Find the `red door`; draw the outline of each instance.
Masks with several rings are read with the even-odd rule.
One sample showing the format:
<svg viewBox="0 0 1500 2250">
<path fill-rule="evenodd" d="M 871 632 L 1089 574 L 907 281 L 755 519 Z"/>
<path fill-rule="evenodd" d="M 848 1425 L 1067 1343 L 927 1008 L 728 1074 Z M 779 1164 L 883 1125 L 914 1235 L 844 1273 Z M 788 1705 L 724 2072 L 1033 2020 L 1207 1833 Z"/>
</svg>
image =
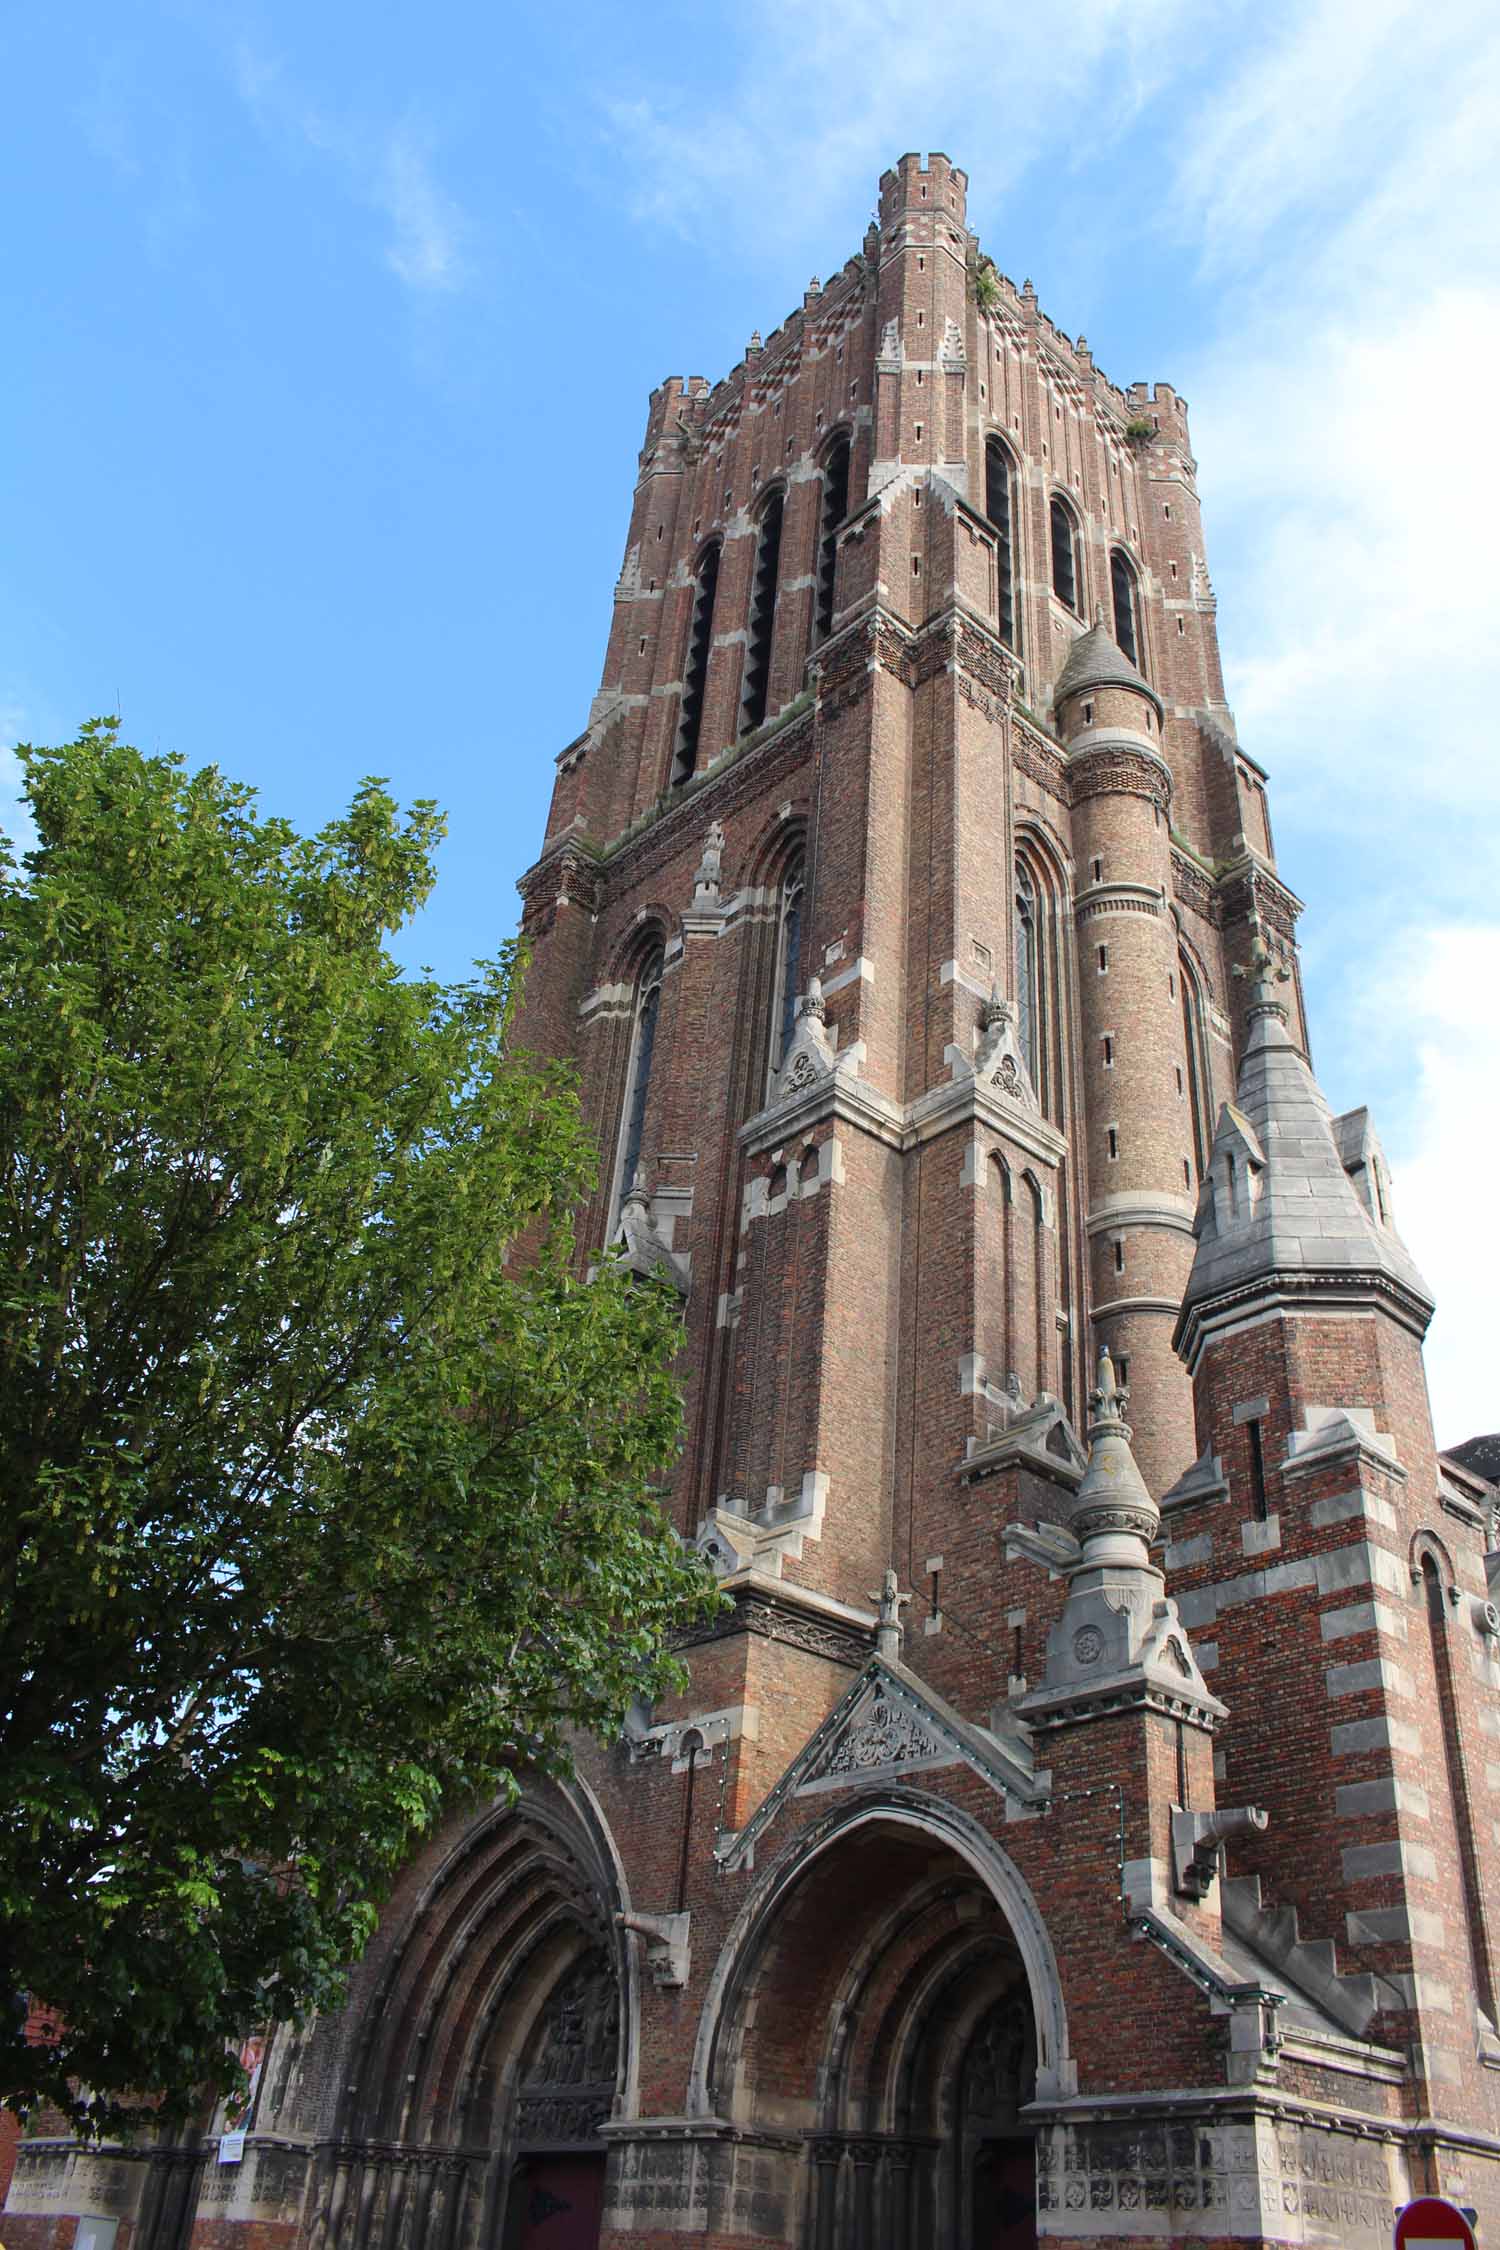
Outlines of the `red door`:
<svg viewBox="0 0 1500 2250">
<path fill-rule="evenodd" d="M 528 2159 L 518 2186 L 521 2211 L 517 2250 L 597 2250 L 601 2226 L 605 2167 L 604 2155 L 539 2156 Z"/>
<path fill-rule="evenodd" d="M 976 2250 L 1037 2250 L 1035 2166 L 1035 2143 L 1028 2137 L 990 2141 L 982 2146 L 975 2165 L 973 2238 Z"/>
</svg>

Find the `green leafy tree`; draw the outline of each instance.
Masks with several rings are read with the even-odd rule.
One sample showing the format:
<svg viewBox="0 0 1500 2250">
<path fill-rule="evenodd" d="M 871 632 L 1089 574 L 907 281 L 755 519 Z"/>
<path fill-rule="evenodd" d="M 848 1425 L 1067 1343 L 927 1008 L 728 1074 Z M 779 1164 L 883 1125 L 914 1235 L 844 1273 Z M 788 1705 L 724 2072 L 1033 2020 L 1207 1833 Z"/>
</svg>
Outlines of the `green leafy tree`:
<svg viewBox="0 0 1500 2250">
<path fill-rule="evenodd" d="M 259 814 L 247 788 L 132 749 L 102 720 L 65 748 L 22 751 L 37 842 L 22 863 L 0 854 L 0 1970 L 57 2012 L 56 2042 L 29 2046 L 5 2010 L 1 2094 L 15 2106 L 50 2098 L 84 2131 L 119 2131 L 161 2097 L 173 2114 L 238 2084 L 227 2046 L 250 2028 L 335 2002 L 395 1869 L 445 1809 L 513 1788 L 518 1767 L 565 1768 L 570 1729 L 614 1729 L 629 1699 L 672 1678 L 671 1637 L 707 1598 L 653 1497 L 679 1439 L 676 1299 L 605 1271 L 580 1279 L 569 1217 L 596 1163 L 567 1072 L 514 1048 L 519 959 L 512 949 L 456 987 L 401 976 L 383 943 L 427 896 L 441 820 L 426 802 L 404 817 L 376 782 L 316 838 Z"/>
</svg>

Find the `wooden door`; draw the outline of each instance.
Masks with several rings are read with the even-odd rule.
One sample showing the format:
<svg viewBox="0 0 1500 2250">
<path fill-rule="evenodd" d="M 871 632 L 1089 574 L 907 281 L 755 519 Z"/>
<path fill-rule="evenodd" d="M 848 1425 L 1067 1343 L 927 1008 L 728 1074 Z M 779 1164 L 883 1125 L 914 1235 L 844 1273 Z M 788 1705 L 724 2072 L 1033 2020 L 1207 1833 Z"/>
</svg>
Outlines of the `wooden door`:
<svg viewBox="0 0 1500 2250">
<path fill-rule="evenodd" d="M 1026 2136 L 983 2142 L 974 2165 L 973 2242 L 976 2250 L 1037 2250 L 1035 2143 Z"/>
<path fill-rule="evenodd" d="M 520 2206 L 517 2250 L 597 2250 L 602 2220 L 605 2161 L 603 2154 L 537 2155 L 526 2160 L 516 2188 Z"/>
</svg>

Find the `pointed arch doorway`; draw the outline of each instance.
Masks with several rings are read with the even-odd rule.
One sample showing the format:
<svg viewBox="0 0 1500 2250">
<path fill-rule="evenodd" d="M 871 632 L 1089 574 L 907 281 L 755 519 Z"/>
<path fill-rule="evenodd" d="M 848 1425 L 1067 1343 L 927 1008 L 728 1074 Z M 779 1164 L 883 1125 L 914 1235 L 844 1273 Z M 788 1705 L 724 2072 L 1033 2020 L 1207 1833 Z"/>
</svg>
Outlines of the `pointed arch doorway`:
<svg viewBox="0 0 1500 2250">
<path fill-rule="evenodd" d="M 603 2211 L 605 2149 L 597 2127 L 609 2110 L 614 2089 L 619 2043 L 619 2000 L 613 1963 L 598 1949 L 586 1954 L 560 1982 L 520 2061 L 515 2108 L 515 2150 L 502 2240 L 503 2250 L 597 2250 Z"/>
<path fill-rule="evenodd" d="M 1025 2113 L 1036 2092 L 1039 2048 L 1056 2050 L 1061 2004 L 1040 2035 L 1032 1982 L 1045 1932 L 1017 1930 L 977 1866 L 910 1809 L 867 1805 L 780 1862 L 730 1942 L 700 2049 L 703 2105 L 752 2134 L 776 2135 L 787 2150 L 777 2196 L 794 2223 L 788 2238 L 819 2250 L 1036 2250 L 1036 2137 Z"/>
</svg>

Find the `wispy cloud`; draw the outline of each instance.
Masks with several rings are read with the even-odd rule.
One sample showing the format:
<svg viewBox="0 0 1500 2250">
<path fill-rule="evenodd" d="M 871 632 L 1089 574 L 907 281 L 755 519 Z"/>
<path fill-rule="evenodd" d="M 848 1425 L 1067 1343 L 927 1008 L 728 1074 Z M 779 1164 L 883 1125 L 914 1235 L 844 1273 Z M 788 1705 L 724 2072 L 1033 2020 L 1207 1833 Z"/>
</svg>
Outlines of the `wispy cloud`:
<svg viewBox="0 0 1500 2250">
<path fill-rule="evenodd" d="M 142 218 L 147 252 L 157 265 L 170 265 L 187 238 L 204 222 L 204 211 L 183 119 L 170 108 L 129 47 L 119 45 L 91 50 L 82 68 L 83 90 L 72 113 L 88 149 L 110 170 L 119 191 L 131 198 Z"/>
<path fill-rule="evenodd" d="M 1495 636 L 1496 587 L 1491 528 L 1500 511 L 1500 459 L 1473 417 L 1468 375 L 1500 353 L 1500 256 L 1491 219 L 1500 191 L 1500 24 L 1473 0 L 1324 0 L 1278 29 L 1202 109 L 1181 154 L 1171 200 L 1183 244 L 1219 290 L 1225 319 L 1195 368 L 1186 371 L 1221 596 L 1226 668 L 1243 740 L 1270 766 L 1282 813 L 1305 858 L 1333 839 L 1353 876 L 1331 897 L 1310 884 L 1311 996 L 1322 1074 L 1336 1104 L 1374 1096 L 1397 1178 L 1400 1225 L 1440 1301 L 1428 1359 L 1439 1436 L 1449 1441 L 1495 1425 L 1496 1401 L 1483 1347 L 1483 1291 L 1500 1255 L 1500 1218 L 1481 1196 L 1481 1125 L 1500 1098 L 1500 1053 L 1491 1028 L 1500 966 L 1500 922 L 1479 910 L 1456 920 L 1454 902 L 1500 899 L 1500 773 L 1483 733 Z"/>
<path fill-rule="evenodd" d="M 434 182 L 426 154 L 407 127 L 398 127 L 390 134 L 383 151 L 375 197 L 392 222 L 393 234 L 386 251 L 387 262 L 400 279 L 415 288 L 452 289 L 460 285 L 465 273 L 459 247 L 463 220 L 453 200 Z"/>
<path fill-rule="evenodd" d="M 795 0 L 765 0 L 753 18 L 753 37 L 737 57 L 727 37 L 718 98 L 704 102 L 701 85 L 674 87 L 655 54 L 649 84 L 599 93 L 599 115 L 623 162 L 634 213 L 721 245 L 728 236 L 753 233 L 758 243 L 796 240 L 816 213 L 826 225 L 830 209 L 868 191 L 880 169 L 908 146 L 942 146 L 977 174 L 982 153 L 984 193 L 991 201 L 1004 193 L 1049 142 L 1061 143 L 1091 90 L 1109 94 L 1089 114 L 1090 143 L 1122 130 L 1173 68 L 1171 34 L 1201 8 L 1202 0 L 1086 0 L 1053 10 L 997 9 L 993 0 L 965 0 L 918 15 L 898 0 L 832 0 L 811 11 Z M 1006 99 L 1006 89 L 1024 89 L 1024 98 Z"/>
<path fill-rule="evenodd" d="M 465 285 L 470 269 L 464 247 L 470 231 L 464 212 L 435 176 L 430 141 L 411 117 L 375 122 L 336 115 L 310 99 L 293 84 L 280 61 L 242 38 L 233 53 L 233 83 L 261 134 L 299 160 L 309 155 L 331 166 L 345 192 L 389 224 L 382 255 L 389 270 L 410 290 L 427 294 L 453 292 Z"/>
<path fill-rule="evenodd" d="M 1318 1063 L 1339 1106 L 1380 1095 L 1382 1129 L 1404 1185 L 1403 1227 L 1445 1303 L 1433 1338 L 1433 1381 L 1443 1435 L 1494 1422 L 1495 1404 L 1469 1345 L 1477 1274 L 1500 1262 L 1500 1222 L 1476 1202 L 1472 1119 L 1493 1113 L 1498 1092 L 1488 1029 L 1500 966 L 1500 928 L 1452 918 L 1455 872 L 1468 898 L 1500 898 L 1500 767 L 1484 734 L 1497 610 L 1491 527 L 1500 519 L 1500 457 L 1472 403 L 1473 376 L 1500 358 L 1500 26 L 1490 0 L 1276 0 L 1253 11 L 1230 0 L 1066 0 L 1044 12 L 964 0 L 919 22 L 895 0 L 835 0 L 810 15 L 789 0 L 769 0 L 741 53 L 725 45 L 714 98 L 663 71 L 601 97 L 601 114 L 636 216 L 710 242 L 815 249 L 902 147 L 941 145 L 969 169 L 982 219 L 1040 164 L 1060 176 L 1107 133 L 1120 150 L 1116 178 L 1098 171 L 1100 226 L 1124 245 L 1129 215 L 1210 313 L 1201 348 L 1171 369 L 1190 399 L 1232 700 L 1246 745 L 1271 768 L 1282 838 L 1304 862 L 1336 846 L 1358 875 L 1338 888 L 1307 882 Z M 1405 930 L 1398 961 L 1389 953 L 1393 899 Z"/>
<path fill-rule="evenodd" d="M 1496 1396 L 1491 1308 L 1497 1229 L 1485 1213 L 1478 1184 L 1485 1176 L 1492 1120 L 1500 1109 L 1500 1044 L 1494 1036 L 1495 994 L 1500 988 L 1500 923 L 1452 921 L 1404 931 L 1379 960 L 1364 1025 L 1379 1040 L 1397 1030 L 1413 1097 L 1401 1142 L 1385 1132 L 1392 1160 L 1397 1222 L 1438 1302 L 1427 1361 L 1438 1442 L 1450 1444 L 1500 1426 L 1500 1400 Z"/>
</svg>

